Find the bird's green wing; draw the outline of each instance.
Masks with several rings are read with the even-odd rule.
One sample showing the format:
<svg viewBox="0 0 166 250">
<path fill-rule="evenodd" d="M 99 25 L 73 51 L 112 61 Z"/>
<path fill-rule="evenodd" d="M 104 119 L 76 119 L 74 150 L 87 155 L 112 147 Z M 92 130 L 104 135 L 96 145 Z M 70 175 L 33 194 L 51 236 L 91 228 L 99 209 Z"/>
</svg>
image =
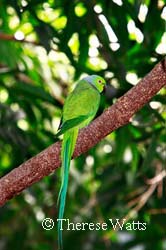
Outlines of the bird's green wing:
<svg viewBox="0 0 166 250">
<path fill-rule="evenodd" d="M 77 117 L 86 115 L 87 116 L 93 116 L 94 113 L 95 115 L 98 108 L 100 100 L 100 93 L 92 87 L 91 86 L 91 85 L 84 80 L 79 81 L 79 82 L 74 90 L 67 98 L 64 105 L 63 112 L 62 117 L 63 115 L 63 122 Z"/>
<path fill-rule="evenodd" d="M 70 129 L 77 126 L 84 121 L 89 117 L 89 113 L 88 115 L 81 115 L 75 118 L 71 119 L 68 120 L 63 123 L 62 124 L 60 129 L 55 136 L 56 137 L 58 137 L 63 134 Z"/>
<path fill-rule="evenodd" d="M 62 118 L 62 122 L 60 125 L 60 129 L 55 136 L 57 137 L 63 134 L 70 129 L 77 126 L 80 128 L 86 126 L 94 117 L 98 108 L 100 99 L 100 94 L 85 81 L 81 80 L 83 81 L 80 81 L 75 89 L 67 98 L 64 105 Z"/>
</svg>

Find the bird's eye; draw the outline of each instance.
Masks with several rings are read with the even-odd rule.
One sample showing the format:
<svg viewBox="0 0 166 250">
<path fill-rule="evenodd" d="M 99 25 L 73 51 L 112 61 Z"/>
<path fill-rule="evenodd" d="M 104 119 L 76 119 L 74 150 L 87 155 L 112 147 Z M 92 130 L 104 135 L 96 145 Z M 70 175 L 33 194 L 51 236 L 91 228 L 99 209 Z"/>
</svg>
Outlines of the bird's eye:
<svg viewBox="0 0 166 250">
<path fill-rule="evenodd" d="M 102 83 L 102 81 L 100 80 L 97 81 L 100 83 Z"/>
</svg>

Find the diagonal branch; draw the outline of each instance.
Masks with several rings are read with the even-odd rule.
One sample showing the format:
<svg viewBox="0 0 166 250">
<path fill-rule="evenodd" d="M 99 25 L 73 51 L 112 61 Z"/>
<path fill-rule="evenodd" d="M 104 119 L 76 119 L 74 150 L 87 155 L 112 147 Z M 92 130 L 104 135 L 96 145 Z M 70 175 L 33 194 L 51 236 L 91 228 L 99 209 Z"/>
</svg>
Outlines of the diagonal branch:
<svg viewBox="0 0 166 250">
<path fill-rule="evenodd" d="M 88 126 L 80 131 L 75 151 L 73 157 L 76 157 L 88 150 L 100 141 L 107 135 L 116 129 L 128 123 L 131 117 L 159 91 L 166 83 L 166 60 L 163 60 L 154 67 L 151 72 L 144 77 L 137 85 L 132 88 L 124 95 L 113 105 L 103 112 L 103 114 L 96 119 Z M 13 170 L 8 174 L 0 179 L 0 205 L 4 205 L 6 201 L 10 199 L 14 196 L 19 194 L 23 190 L 52 172 L 60 166 L 60 142 L 57 142 L 46 149 L 34 157 L 22 164 L 17 168 Z"/>
</svg>

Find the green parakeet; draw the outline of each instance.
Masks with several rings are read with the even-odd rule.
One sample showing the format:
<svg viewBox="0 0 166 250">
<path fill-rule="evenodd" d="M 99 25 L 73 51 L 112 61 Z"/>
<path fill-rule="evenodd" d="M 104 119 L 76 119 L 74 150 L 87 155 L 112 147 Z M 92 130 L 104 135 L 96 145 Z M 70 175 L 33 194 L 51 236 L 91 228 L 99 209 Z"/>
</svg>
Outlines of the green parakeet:
<svg viewBox="0 0 166 250">
<path fill-rule="evenodd" d="M 104 79 L 97 75 L 91 75 L 79 81 L 74 90 L 67 98 L 63 108 L 62 123 L 58 132 L 55 137 L 57 137 L 63 134 L 63 139 L 61 153 L 62 168 L 61 169 L 61 187 L 59 193 L 58 201 L 59 205 L 58 228 L 58 239 L 59 249 L 62 249 L 62 234 L 61 225 L 64 213 L 65 204 L 68 182 L 68 178 L 70 163 L 71 158 L 74 151 L 79 129 L 84 127 L 89 124 L 89 123 L 95 116 L 99 106 L 100 100 L 100 94 L 103 90 L 106 83 Z"/>
</svg>

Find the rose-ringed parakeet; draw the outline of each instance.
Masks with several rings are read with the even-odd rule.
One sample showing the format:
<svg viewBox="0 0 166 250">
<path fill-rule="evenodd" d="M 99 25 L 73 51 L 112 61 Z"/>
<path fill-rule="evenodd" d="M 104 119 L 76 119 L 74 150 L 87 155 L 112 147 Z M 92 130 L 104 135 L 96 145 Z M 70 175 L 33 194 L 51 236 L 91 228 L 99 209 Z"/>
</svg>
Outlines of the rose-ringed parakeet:
<svg viewBox="0 0 166 250">
<path fill-rule="evenodd" d="M 71 158 L 74 151 L 79 129 L 84 127 L 89 124 L 89 123 L 95 116 L 99 106 L 100 100 L 100 94 L 103 90 L 106 83 L 104 79 L 97 75 L 92 75 L 87 77 L 86 77 L 81 80 L 77 83 L 76 87 L 72 93 L 68 96 L 65 102 L 63 109 L 62 119 L 62 123 L 58 132 L 55 137 L 57 137 L 63 134 L 63 139 L 62 143 L 61 156 L 62 165 L 61 170 L 61 187 L 59 193 L 58 201 L 59 205 L 58 226 L 58 239 L 59 249 L 62 249 L 62 234 L 61 225 L 64 213 L 65 204 L 68 182 L 68 178 L 70 163 Z"/>
</svg>

